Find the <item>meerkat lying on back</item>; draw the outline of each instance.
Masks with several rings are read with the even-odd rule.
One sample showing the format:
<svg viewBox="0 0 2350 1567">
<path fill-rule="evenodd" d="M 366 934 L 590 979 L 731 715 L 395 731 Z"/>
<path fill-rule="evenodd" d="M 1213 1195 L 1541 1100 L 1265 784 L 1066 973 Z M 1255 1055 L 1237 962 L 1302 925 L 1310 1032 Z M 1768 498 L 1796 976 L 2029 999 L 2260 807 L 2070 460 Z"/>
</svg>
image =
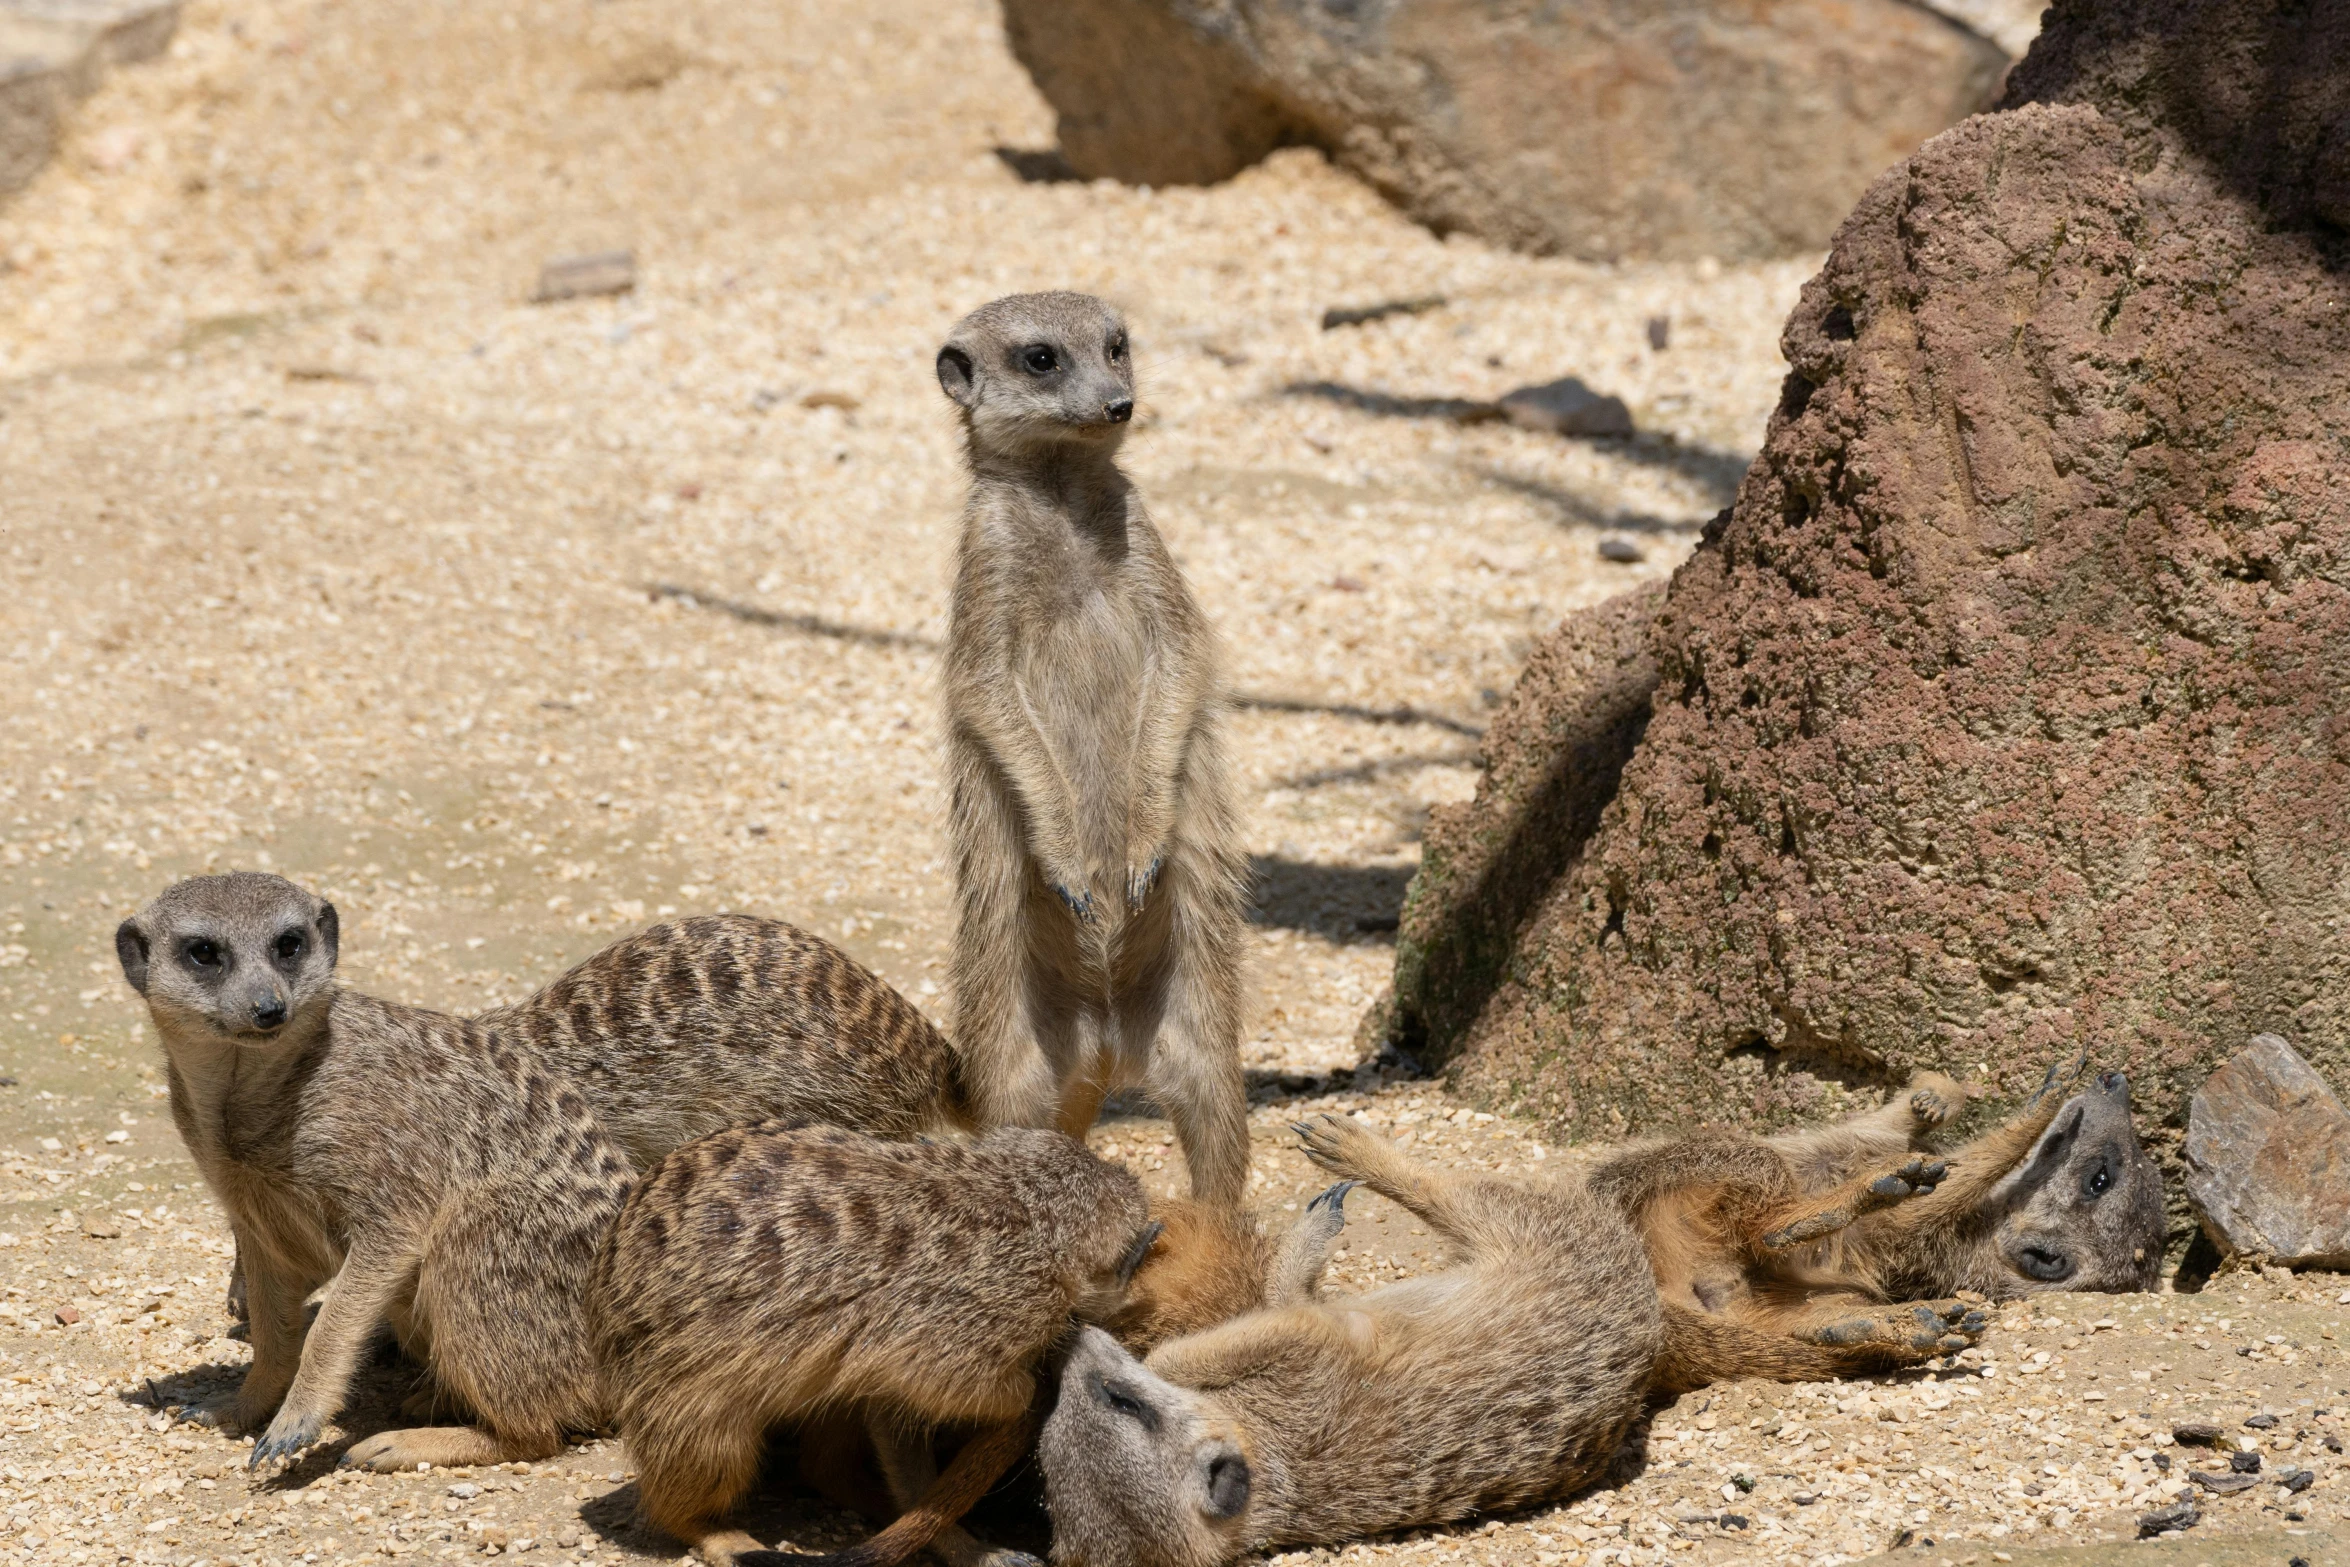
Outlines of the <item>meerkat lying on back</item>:
<svg viewBox="0 0 2350 1567">
<path fill-rule="evenodd" d="M 946 662 L 946 738 L 957 890 L 952 1036 L 983 1122 L 1054 1126 L 1082 1136 L 1110 1089 L 1140 1080 L 1172 1117 L 1197 1197 L 1237 1203 L 1247 1177 L 1246 1101 L 1238 1050 L 1243 867 L 1222 739 L 1213 635 L 1115 455 L 1135 404 L 1127 328 L 1109 305 L 1082 294 L 1050 293 L 1003 298 L 966 316 L 937 356 L 938 379 L 961 415 L 971 482 L 960 542 Z"/>
<path fill-rule="evenodd" d="M 1962 1347 L 1981 1331 L 1984 1315 L 1952 1297 L 1963 1289 L 1996 1300 L 2047 1289 L 2143 1290 L 2158 1276 L 2162 1232 L 2161 1181 L 2129 1124 L 2126 1080 L 2109 1074 L 2094 1092 L 2059 1105 L 2054 1070 L 2017 1117 L 1948 1155 L 1934 1156 L 1929 1136 L 1964 1100 L 1959 1084 L 1923 1073 L 1891 1105 L 1828 1127 L 1766 1139 L 1719 1133 L 1627 1148 L 1594 1170 L 1592 1187 L 1618 1204 L 1637 1225 L 1679 1346 L 1660 1362 L 1659 1391 L 1676 1392 L 1739 1375 L 1796 1380 L 1887 1369 Z"/>
<path fill-rule="evenodd" d="M 969 1116 L 945 1039 L 887 985 L 823 942 L 778 922 L 722 916 L 651 928 L 606 948 L 527 1000 L 465 1020 L 336 990 L 338 920 L 332 905 L 275 876 L 240 873 L 177 883 L 116 933 L 124 974 L 147 1001 L 167 1056 L 174 1119 L 231 1218 L 250 1299 L 254 1364 L 234 1410 L 239 1424 L 257 1425 L 296 1387 L 262 1448 L 273 1454 L 310 1439 L 339 1404 L 355 1350 L 385 1315 L 425 1354 L 437 1402 L 471 1411 L 482 1429 L 397 1431 L 359 1444 L 352 1459 L 381 1467 L 536 1456 L 568 1430 L 592 1429 L 603 1415 L 575 1343 L 587 1264 L 638 1158 L 650 1162 L 679 1141 L 746 1117 L 802 1114 L 895 1136 L 968 1127 Z M 550 1187 L 474 1237 L 432 1229 L 432 1212 L 455 1213 L 543 1179 Z M 302 1300 L 331 1277 L 336 1290 L 304 1345 Z M 498 1259 L 509 1244 L 531 1253 L 509 1278 Z M 497 1319 L 486 1339 L 465 1324 L 483 1312 Z M 480 1126 L 519 1124 L 485 1141 Z"/>
<path fill-rule="evenodd" d="M 1269 1546 L 1340 1541 L 1554 1499 L 1602 1476 L 1643 1406 L 1664 1331 L 1637 1238 L 1620 1210 L 1567 1180 L 1525 1184 L 1419 1167 L 1362 1123 L 1323 1116 L 1299 1129 L 1314 1161 L 1399 1203 L 1447 1242 L 1456 1266 L 1352 1298 L 1316 1298 L 1320 1246 L 1291 1248 L 1303 1265 L 1269 1291 L 1267 1309 L 1162 1345 L 1139 1362 L 1098 1329 L 1085 1332 L 1068 1361 L 1040 1447 L 1057 1562 L 1081 1567 L 1215 1567 Z M 1341 1190 L 1319 1202 L 1323 1246 L 1335 1231 Z"/>
<path fill-rule="evenodd" d="M 934 1428 L 965 1423 L 1011 1431 L 1008 1439 L 981 1439 L 948 1472 L 1006 1466 L 1026 1445 L 1037 1367 L 1074 1317 L 1104 1321 L 1120 1306 L 1128 1277 L 1156 1236 L 1137 1178 L 1058 1132 L 1005 1127 L 966 1144 L 893 1143 L 830 1128 L 773 1123 L 719 1133 L 678 1150 L 655 1167 L 625 1206 L 596 1267 L 592 1314 L 595 1350 L 619 1428 L 636 1460 L 643 1517 L 718 1562 L 803 1560 L 768 1552 L 718 1521 L 754 1481 L 769 1431 L 834 1412 L 865 1419 L 893 1499 L 956 1567 L 989 1555 L 951 1524 L 978 1491 L 948 1483 L 951 1505 L 932 1493 L 929 1445 Z"/>
</svg>

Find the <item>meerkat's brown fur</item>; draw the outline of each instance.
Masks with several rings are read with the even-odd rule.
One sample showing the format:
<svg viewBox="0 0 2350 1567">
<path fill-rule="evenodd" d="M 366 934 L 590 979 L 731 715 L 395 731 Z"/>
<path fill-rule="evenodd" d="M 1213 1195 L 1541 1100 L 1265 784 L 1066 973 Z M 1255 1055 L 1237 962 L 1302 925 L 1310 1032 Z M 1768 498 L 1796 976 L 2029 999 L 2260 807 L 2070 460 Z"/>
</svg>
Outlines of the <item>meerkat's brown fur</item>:
<svg viewBox="0 0 2350 1567">
<path fill-rule="evenodd" d="M 1980 1332 L 1985 1318 L 1957 1295 L 2005 1299 L 2033 1286 L 2002 1258 L 2021 1247 L 2029 1258 L 2062 1246 L 2077 1287 L 2143 1287 L 2150 1231 L 2159 1258 L 2159 1181 L 2128 1128 L 2125 1083 L 2115 1132 L 2114 1081 L 2101 1082 L 2097 1098 L 2060 1104 L 2055 1070 L 2018 1116 L 1947 1155 L 1933 1155 L 1929 1137 L 1964 1101 L 1960 1085 L 1935 1073 L 1920 1074 L 1891 1105 L 1824 1128 L 1767 1139 L 1717 1133 L 1648 1144 L 1613 1155 L 1592 1174 L 1593 1188 L 1620 1205 L 1638 1226 L 1668 1316 L 1658 1391 L 1679 1392 L 1722 1377 L 1755 1376 L 1801 1380 L 1882 1370 L 1962 1348 Z M 2073 1129 L 2060 1140 L 2050 1130 L 2060 1118 Z"/>
<path fill-rule="evenodd" d="M 952 1031 L 975 1107 L 985 1124 L 1052 1125 L 1081 1136 L 1111 1089 L 1141 1081 L 1172 1117 L 1196 1197 L 1237 1204 L 1247 1175 L 1246 1101 L 1240 1058 L 1243 863 L 1222 736 L 1215 638 L 1115 454 L 1135 404 L 1126 326 L 1107 304 L 1084 295 L 1057 292 L 1001 298 L 964 318 L 938 356 L 938 377 L 962 418 L 971 483 L 958 553 L 945 668 L 946 756 L 957 894 Z"/>
<path fill-rule="evenodd" d="M 1623 1279 L 1644 1269 L 1640 1243 L 1620 1210 L 1569 1179 L 1522 1183 L 1421 1167 L 1361 1122 L 1322 1116 L 1300 1128 L 1310 1158 L 1404 1206 L 1450 1245 L 1454 1267 L 1355 1297 L 1322 1298 L 1314 1291 L 1345 1188 L 1326 1193 L 1300 1220 L 1316 1233 L 1295 1251 L 1305 1266 L 1275 1269 L 1266 1309 L 1162 1345 L 1139 1362 L 1099 1330 L 1080 1335 L 1040 1445 L 1057 1562 L 1088 1567 L 1215 1567 L 1271 1545 L 1332 1542 L 1553 1499 L 1603 1475 L 1643 1406 L 1664 1332 L 1654 1290 L 1624 1291 Z"/>
<path fill-rule="evenodd" d="M 939 1426 L 1005 1427 L 1023 1421 L 1034 1397 L 1036 1369 L 1075 1316 L 1098 1322 L 1116 1311 L 1127 1277 L 1154 1235 L 1136 1177 L 1055 1131 L 1002 1127 L 968 1143 L 894 1143 L 837 1129 L 775 1122 L 717 1133 L 677 1150 L 650 1170 L 613 1227 L 594 1274 L 592 1341 L 617 1424 L 637 1461 L 642 1516 L 721 1563 L 760 1550 L 756 1541 L 720 1522 L 754 1477 L 770 1430 L 845 1413 L 865 1420 L 896 1505 L 924 1515 L 893 1539 L 935 1532 L 932 1547 L 962 1563 L 984 1555 L 951 1521 L 1025 1443 L 999 1432 L 974 1439 L 943 1488 L 933 1488 L 929 1436 Z"/>
<path fill-rule="evenodd" d="M 1102 1324 L 1128 1351 L 1140 1355 L 1173 1338 L 1196 1332 L 1263 1306 L 1278 1250 L 1252 1214 L 1240 1208 L 1177 1198 L 1153 1199 L 1150 1212 L 1162 1228 L 1130 1281 L 1122 1307 Z"/>
<path fill-rule="evenodd" d="M 827 941 L 780 921 L 742 915 L 715 915 L 652 926 L 604 947 L 523 1001 L 480 1014 L 476 1021 L 516 1040 L 576 1086 L 609 1134 L 642 1170 L 681 1144 L 727 1126 L 768 1118 L 808 1118 L 892 1138 L 970 1130 L 976 1126 L 952 1048 L 938 1029 L 895 989 Z"/>
<path fill-rule="evenodd" d="M 199 1168 L 231 1218 L 246 1276 L 254 1360 L 233 1406 L 240 1425 L 268 1424 L 252 1461 L 286 1457 L 315 1441 L 340 1407 L 362 1352 L 388 1319 L 475 1424 L 382 1433 L 352 1448 L 348 1461 L 385 1467 L 541 1459 L 602 1422 L 603 1408 L 583 1343 L 585 1285 L 599 1246 L 631 1182 L 631 1168 L 577 1092 L 497 1027 L 373 999 L 331 983 L 340 929 L 332 905 L 277 877 L 242 873 L 180 882 L 123 925 L 116 940 L 127 978 L 145 999 L 166 1052 L 173 1117 Z M 305 1301 L 323 1285 L 326 1297 L 305 1331 Z"/>
</svg>

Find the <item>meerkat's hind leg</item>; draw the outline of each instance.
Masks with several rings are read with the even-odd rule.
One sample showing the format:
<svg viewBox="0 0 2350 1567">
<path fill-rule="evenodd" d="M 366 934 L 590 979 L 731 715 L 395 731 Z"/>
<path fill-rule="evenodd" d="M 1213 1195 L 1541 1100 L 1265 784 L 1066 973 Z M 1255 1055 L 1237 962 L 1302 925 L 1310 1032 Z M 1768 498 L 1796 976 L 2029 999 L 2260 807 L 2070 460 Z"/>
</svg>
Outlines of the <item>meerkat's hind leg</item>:
<svg viewBox="0 0 2350 1567">
<path fill-rule="evenodd" d="M 1355 1117 L 1322 1114 L 1292 1125 L 1308 1158 L 1329 1172 L 1354 1179 L 1414 1214 L 1445 1240 L 1456 1260 L 1473 1256 L 1482 1245 L 1508 1242 L 1519 1228 L 1506 1211 L 1520 1205 L 1515 1187 L 1503 1194 L 1490 1182 L 1478 1185 L 1428 1168 L 1411 1159 L 1396 1144 Z"/>
<path fill-rule="evenodd" d="M 1821 1197 L 1801 1199 L 1799 1211 L 1790 1216 L 1782 1212 L 1776 1225 L 1760 1236 L 1759 1245 L 1764 1251 L 1777 1251 L 1816 1240 L 1845 1228 L 1864 1216 L 1932 1192 L 1949 1171 L 1945 1162 L 1920 1155 L 1911 1158 L 1892 1171 L 1857 1177 Z"/>
<path fill-rule="evenodd" d="M 1344 1200 L 1360 1182 L 1350 1179 L 1335 1184 L 1309 1201 L 1300 1217 L 1284 1237 L 1266 1279 L 1265 1302 L 1268 1307 L 1299 1305 L 1317 1298 L 1330 1247 L 1345 1225 Z"/>
<path fill-rule="evenodd" d="M 534 1461 L 562 1452 L 565 1444 L 560 1436 L 503 1436 L 478 1426 L 427 1426 L 380 1432 L 355 1444 L 337 1461 L 340 1467 L 387 1473 L 414 1470 L 419 1466 L 448 1467 Z"/>
</svg>

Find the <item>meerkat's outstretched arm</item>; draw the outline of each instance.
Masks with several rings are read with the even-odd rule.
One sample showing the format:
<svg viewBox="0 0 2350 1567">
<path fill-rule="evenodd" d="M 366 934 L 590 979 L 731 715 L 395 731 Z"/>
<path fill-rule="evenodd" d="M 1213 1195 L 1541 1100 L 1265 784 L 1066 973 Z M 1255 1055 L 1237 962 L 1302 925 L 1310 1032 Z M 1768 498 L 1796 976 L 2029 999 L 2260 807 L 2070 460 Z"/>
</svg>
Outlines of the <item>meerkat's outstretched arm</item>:
<svg viewBox="0 0 2350 1567">
<path fill-rule="evenodd" d="M 1993 1191 L 2031 1151 L 2063 1106 L 2065 1098 L 2059 1090 L 2071 1082 L 2087 1059 L 2085 1050 L 2070 1062 L 2052 1065 L 2039 1088 L 2014 1117 L 1944 1156 L 1950 1171 L 1935 1190 L 1901 1205 L 1894 1216 L 1885 1221 L 1894 1235 L 1940 1228 L 1980 1209 Z"/>
<path fill-rule="evenodd" d="M 1806 1330 L 1766 1328 L 1664 1302 L 1664 1343 L 1651 1381 L 1651 1396 L 1676 1396 L 1717 1382 L 1749 1378 L 1791 1382 L 1825 1381 L 1884 1372 L 1969 1347 L 1988 1325 L 1987 1312 L 1954 1300 L 1887 1307 L 1855 1315 L 1839 1307 L 1833 1320 Z"/>
</svg>

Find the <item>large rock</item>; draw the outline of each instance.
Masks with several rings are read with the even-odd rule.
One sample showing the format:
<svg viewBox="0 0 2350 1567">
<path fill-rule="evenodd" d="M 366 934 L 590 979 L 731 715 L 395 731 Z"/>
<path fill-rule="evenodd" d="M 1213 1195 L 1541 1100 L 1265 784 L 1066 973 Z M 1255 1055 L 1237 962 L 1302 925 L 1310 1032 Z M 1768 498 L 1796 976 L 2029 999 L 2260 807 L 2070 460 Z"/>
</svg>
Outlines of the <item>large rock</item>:
<svg viewBox="0 0 2350 1567">
<path fill-rule="evenodd" d="M 2286 1266 L 2350 1270 L 2350 1113 L 2314 1069 L 2280 1037 L 2262 1034 L 2211 1077 L 2192 1099 L 2183 1154 L 2188 1195 L 2211 1239 L 2226 1252 Z"/>
<path fill-rule="evenodd" d="M 1661 684 L 1611 803 L 1505 944 L 1447 886 L 1456 858 L 1436 853 L 1404 919 L 1390 1030 L 1477 1095 L 1575 1133 L 1794 1117 L 1835 1081 L 1876 1090 L 1923 1066 L 1985 1072 L 2011 1095 L 2080 1043 L 2131 1077 L 2141 1107 L 2176 1127 L 2224 1041 L 2284 1031 L 2339 1081 L 2350 1066 L 2350 315 L 2350 0 L 2076 0 L 2053 8 L 2004 108 L 1939 136 L 1870 187 L 1784 331 L 1792 374 L 1738 499 L 1676 576 L 1650 633 Z M 1543 773 L 1568 691 L 1529 680 L 1491 741 L 1494 779 Z M 1520 807 L 1496 784 L 1432 828 L 1431 843 L 1510 840 Z M 1446 949 L 1493 987 L 1468 1016 Z"/>
<path fill-rule="evenodd" d="M 1004 0 L 1010 44 L 1058 113 L 1061 153 L 1080 174 L 1156 185 L 1221 181 L 1283 143 L 1316 144 L 1438 232 L 1464 230 L 1513 247 L 1593 258 L 1779 255 L 1818 248 L 1872 176 L 1990 98 L 2009 56 L 1971 28 L 1904 0 L 1575 0 L 1536 5 L 1521 0 Z"/>
</svg>

